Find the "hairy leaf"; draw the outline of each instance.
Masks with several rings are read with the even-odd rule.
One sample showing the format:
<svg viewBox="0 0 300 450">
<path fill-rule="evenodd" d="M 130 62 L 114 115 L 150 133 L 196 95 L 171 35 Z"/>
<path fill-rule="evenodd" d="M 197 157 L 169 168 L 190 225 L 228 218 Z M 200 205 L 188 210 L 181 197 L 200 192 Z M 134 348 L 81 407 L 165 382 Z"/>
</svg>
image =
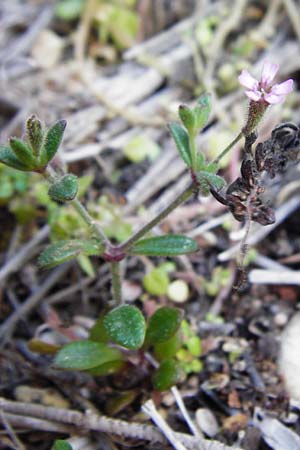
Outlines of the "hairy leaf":
<svg viewBox="0 0 300 450">
<path fill-rule="evenodd" d="M 45 134 L 44 141 L 41 152 L 41 165 L 47 165 L 50 160 L 54 157 L 57 151 L 62 140 L 64 131 L 66 126 L 66 120 L 60 120 L 53 125 Z"/>
<path fill-rule="evenodd" d="M 167 307 L 162 307 L 157 309 L 154 314 L 150 317 L 148 325 L 147 330 L 145 341 L 147 345 L 151 345 L 164 342 L 168 340 L 176 333 L 180 326 L 182 319 L 183 314 L 181 310 L 177 308 Z"/>
<path fill-rule="evenodd" d="M 109 312 L 104 318 L 103 324 L 111 339 L 115 342 L 131 350 L 138 350 L 143 344 L 145 336 L 145 320 L 140 310 L 134 306 L 128 305 L 124 305 L 116 308 Z"/>
<path fill-rule="evenodd" d="M 27 120 L 26 127 L 26 134 L 28 142 L 32 149 L 34 156 L 38 156 L 40 151 L 43 139 L 43 132 L 42 125 L 40 120 L 36 118 L 37 117 L 33 115 Z"/>
<path fill-rule="evenodd" d="M 184 375 L 182 370 L 179 364 L 173 359 L 168 359 L 163 361 L 158 369 L 155 373 L 153 379 L 153 384 L 155 388 L 160 391 L 164 391 L 169 389 L 173 386 L 182 381 Z"/>
<path fill-rule="evenodd" d="M 66 174 L 59 180 L 54 183 L 49 187 L 48 194 L 52 200 L 59 202 L 64 202 L 73 200 L 76 196 L 78 191 L 78 180 L 76 176 L 72 174 Z"/>
<path fill-rule="evenodd" d="M 12 149 L 16 156 L 19 161 L 28 167 L 34 167 L 35 165 L 35 158 L 34 158 L 30 149 L 23 141 L 17 138 L 13 137 L 9 139 L 9 141 L 11 149 Z"/>
<path fill-rule="evenodd" d="M 191 159 L 191 153 L 188 134 L 182 126 L 174 122 L 169 125 L 169 128 L 172 136 L 174 140 L 178 151 L 181 157 L 188 167 L 191 167 L 192 162 Z"/>
<path fill-rule="evenodd" d="M 130 249 L 129 253 L 133 254 L 137 254 L 149 256 L 175 256 L 194 252 L 198 250 L 198 246 L 195 240 L 185 236 L 181 235 L 166 235 L 162 236 L 158 236 L 141 240 L 135 243 Z"/>
<path fill-rule="evenodd" d="M 65 345 L 58 353 L 55 358 L 54 363 L 57 366 L 64 369 L 77 370 L 88 370 L 99 366 L 105 363 L 122 359 L 122 356 L 119 350 L 110 347 L 103 343 L 94 342 L 86 340 L 84 341 L 78 341 Z"/>
<path fill-rule="evenodd" d="M 15 169 L 23 171 L 30 171 L 31 169 L 26 165 L 20 161 L 19 160 L 14 153 L 10 147 L 8 147 L 0 145 L 0 162 L 1 162 L 6 165 Z"/>
<path fill-rule="evenodd" d="M 38 259 L 38 263 L 40 267 L 46 268 L 50 268 L 58 265 L 75 258 L 81 253 L 83 253 L 90 256 L 95 255 L 100 255 L 103 253 L 104 249 L 103 245 L 97 241 L 93 240 L 62 240 L 48 246 L 41 254 Z"/>
</svg>

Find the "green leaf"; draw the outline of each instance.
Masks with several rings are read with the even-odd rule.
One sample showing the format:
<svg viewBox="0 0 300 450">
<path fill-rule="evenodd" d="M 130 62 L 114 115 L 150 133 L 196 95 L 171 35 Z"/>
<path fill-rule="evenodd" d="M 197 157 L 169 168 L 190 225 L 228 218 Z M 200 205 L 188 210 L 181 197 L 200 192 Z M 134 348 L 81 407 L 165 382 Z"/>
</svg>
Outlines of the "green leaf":
<svg viewBox="0 0 300 450">
<path fill-rule="evenodd" d="M 185 236 L 181 235 L 165 235 L 163 236 L 158 236 L 141 240 L 137 242 L 130 248 L 129 253 L 150 256 L 176 256 L 190 253 L 194 252 L 198 250 L 198 245 L 195 240 Z"/>
<path fill-rule="evenodd" d="M 211 95 L 206 93 L 205 92 L 200 98 L 196 106 L 193 111 L 194 115 L 195 125 L 196 130 L 199 131 L 207 124 L 209 116 L 211 109 Z"/>
<path fill-rule="evenodd" d="M 124 361 L 121 359 L 115 359 L 117 360 L 107 362 L 91 369 L 90 368 L 88 372 L 92 375 L 97 376 L 105 376 L 113 374 L 118 372 L 122 369 L 124 365 Z"/>
<path fill-rule="evenodd" d="M 157 360 L 161 361 L 167 359 L 174 357 L 180 348 L 182 344 L 182 339 L 181 332 L 179 331 L 174 334 L 171 338 L 163 342 L 155 344 L 154 347 L 154 354 Z"/>
<path fill-rule="evenodd" d="M 168 288 L 170 281 L 168 275 L 164 269 L 162 268 L 155 268 L 144 276 L 143 281 L 143 285 L 144 287 L 147 291 L 148 292 L 153 295 L 163 295 L 167 294 Z"/>
<path fill-rule="evenodd" d="M 55 365 L 63 369 L 78 370 L 86 370 L 94 368 L 108 362 L 122 359 L 121 353 L 118 349 L 109 347 L 105 344 L 86 340 L 84 341 L 78 341 L 68 344 L 61 349 L 56 356 L 54 362 Z"/>
<path fill-rule="evenodd" d="M 41 164 L 45 166 L 52 160 L 56 153 L 62 140 L 64 131 L 66 126 L 66 120 L 60 120 L 53 125 L 46 133 L 40 156 Z"/>
<path fill-rule="evenodd" d="M 99 255 L 103 253 L 104 249 L 103 245 L 97 241 L 93 240 L 88 241 L 82 240 L 62 240 L 48 246 L 41 254 L 38 259 L 38 266 L 45 268 L 50 268 L 75 258 L 81 253 L 92 256 L 93 255 Z"/>
<path fill-rule="evenodd" d="M 10 146 L 19 161 L 28 167 L 32 167 L 34 168 L 36 162 L 29 147 L 21 140 L 17 138 L 13 137 L 9 139 L 9 142 Z"/>
<path fill-rule="evenodd" d="M 0 162 L 1 162 L 6 165 L 15 169 L 23 171 L 29 171 L 31 170 L 28 166 L 21 162 L 19 160 L 14 153 L 10 147 L 8 147 L 0 145 Z"/>
<path fill-rule="evenodd" d="M 84 0 L 63 0 L 59 2 L 58 2 L 56 6 L 55 7 L 55 15 L 59 18 L 66 21 L 71 21 L 79 18 L 83 10 L 84 6 Z"/>
<path fill-rule="evenodd" d="M 185 105 L 180 105 L 179 108 L 179 116 L 181 120 L 181 121 L 187 130 L 193 134 L 194 133 L 195 125 L 195 120 L 193 111 L 187 106 Z"/>
<path fill-rule="evenodd" d="M 59 180 L 55 182 L 49 187 L 48 194 L 51 198 L 51 199 L 60 203 L 73 200 L 76 196 L 78 191 L 78 180 L 76 176 L 72 174 L 66 174 Z"/>
<path fill-rule="evenodd" d="M 215 174 L 205 171 L 201 171 L 197 173 L 197 177 L 198 181 L 200 184 L 200 190 L 202 195 L 209 195 L 210 191 L 211 186 L 212 187 L 216 190 L 220 190 L 225 184 L 225 180 L 221 177 Z"/>
<path fill-rule="evenodd" d="M 135 350 L 139 349 L 143 344 L 145 336 L 145 320 L 139 309 L 130 305 L 124 305 L 116 308 L 109 312 L 104 318 L 103 323 L 106 331 L 112 340 L 128 349 Z"/>
<path fill-rule="evenodd" d="M 218 168 L 218 164 L 212 162 L 212 163 L 207 164 L 205 168 L 205 172 L 206 170 L 207 172 L 215 174 L 217 172 Z"/>
<path fill-rule="evenodd" d="M 104 319 L 104 316 L 100 316 L 97 320 L 95 324 L 93 326 L 90 331 L 89 339 L 96 342 L 102 342 L 107 343 L 109 340 L 109 336 L 105 328 L 103 323 Z"/>
<path fill-rule="evenodd" d="M 73 450 L 71 445 L 66 441 L 65 440 L 57 439 L 59 440 L 55 440 L 54 446 L 54 450 Z"/>
<path fill-rule="evenodd" d="M 202 153 L 197 153 L 196 160 L 196 171 L 204 170 L 205 166 L 205 155 Z"/>
<path fill-rule="evenodd" d="M 184 375 L 182 370 L 179 364 L 173 359 L 170 359 L 163 361 L 158 369 L 155 373 L 153 378 L 153 382 L 154 388 L 160 391 L 164 391 L 169 389 L 173 386 L 182 381 Z"/>
<path fill-rule="evenodd" d="M 164 342 L 168 340 L 176 333 L 180 326 L 183 317 L 182 311 L 176 308 L 168 307 L 161 307 L 150 317 L 147 329 L 145 341 L 147 345 L 151 345 Z"/>
<path fill-rule="evenodd" d="M 188 167 L 191 167 L 192 163 L 191 158 L 191 153 L 188 133 L 178 124 L 174 122 L 169 125 L 169 128 L 172 136 L 174 140 L 178 151 L 181 157 Z"/>
<path fill-rule="evenodd" d="M 43 132 L 42 125 L 40 120 L 36 118 L 37 117 L 33 115 L 27 120 L 26 125 L 26 134 L 29 145 L 30 145 L 34 155 L 38 156 L 40 151 L 43 139 Z"/>
<path fill-rule="evenodd" d="M 91 261 L 89 257 L 86 255 L 82 253 L 80 253 L 77 258 L 78 263 L 81 268 L 86 275 L 91 278 L 95 278 L 96 274 L 95 270 Z"/>
</svg>

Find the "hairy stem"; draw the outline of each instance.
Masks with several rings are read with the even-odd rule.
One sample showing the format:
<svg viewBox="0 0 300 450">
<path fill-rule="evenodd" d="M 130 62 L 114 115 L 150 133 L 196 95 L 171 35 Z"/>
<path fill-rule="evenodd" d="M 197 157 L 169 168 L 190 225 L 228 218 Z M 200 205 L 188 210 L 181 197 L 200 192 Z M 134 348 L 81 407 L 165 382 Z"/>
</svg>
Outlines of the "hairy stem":
<svg viewBox="0 0 300 450">
<path fill-rule="evenodd" d="M 214 163 L 219 164 L 220 160 L 226 155 L 237 142 L 244 136 L 242 132 L 240 132 L 232 142 L 223 150 L 213 162 Z"/>
<path fill-rule="evenodd" d="M 111 262 L 111 267 L 110 265 L 112 280 L 112 290 L 113 298 L 115 302 L 116 306 L 122 304 L 122 283 L 120 267 L 120 262 Z"/>
<path fill-rule="evenodd" d="M 105 234 L 101 227 L 97 223 L 90 215 L 86 209 L 82 204 L 77 198 L 75 198 L 69 202 L 74 208 L 80 216 L 86 223 L 91 229 L 92 231 L 102 243 L 109 243 L 108 239 Z"/>
<path fill-rule="evenodd" d="M 126 241 L 118 248 L 125 252 L 132 247 L 135 242 L 137 241 L 153 228 L 153 227 L 159 223 L 176 208 L 182 203 L 188 199 L 193 193 L 195 188 L 195 184 L 191 183 L 181 194 L 172 201 L 169 205 L 150 221 L 147 223 L 135 233 Z"/>
</svg>

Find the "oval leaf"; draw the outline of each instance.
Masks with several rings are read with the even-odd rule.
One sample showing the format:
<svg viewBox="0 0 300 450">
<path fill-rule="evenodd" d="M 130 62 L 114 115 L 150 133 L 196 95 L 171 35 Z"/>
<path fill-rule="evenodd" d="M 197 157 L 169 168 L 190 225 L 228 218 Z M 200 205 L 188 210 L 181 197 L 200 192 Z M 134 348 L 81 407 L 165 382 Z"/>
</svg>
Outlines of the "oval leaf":
<svg viewBox="0 0 300 450">
<path fill-rule="evenodd" d="M 178 151 L 181 157 L 188 167 L 191 167 L 192 163 L 191 158 L 191 153 L 188 133 L 178 124 L 174 122 L 169 125 L 169 128 L 172 136 L 174 140 Z"/>
<path fill-rule="evenodd" d="M 19 161 L 19 160 L 14 153 L 11 148 L 4 146 L 0 145 L 0 162 L 1 162 L 6 165 L 15 169 L 23 171 L 30 171 L 31 169 L 26 165 Z"/>
<path fill-rule="evenodd" d="M 195 123 L 194 114 L 193 112 L 188 106 L 184 105 L 180 105 L 179 108 L 179 116 L 181 120 L 181 121 L 187 130 L 192 133 L 194 132 Z"/>
<path fill-rule="evenodd" d="M 65 262 L 73 259 L 77 257 L 81 252 L 87 255 L 99 255 L 103 253 L 104 249 L 102 245 L 98 242 L 94 240 L 87 241 L 79 240 L 62 240 L 48 246 L 41 254 L 38 259 L 38 266 L 45 268 L 50 268 L 56 266 Z"/>
<path fill-rule="evenodd" d="M 51 198 L 51 199 L 61 203 L 62 202 L 71 201 L 76 197 L 78 190 L 78 181 L 76 176 L 72 174 L 66 174 L 61 179 L 54 183 L 49 187 L 48 194 Z"/>
<path fill-rule="evenodd" d="M 103 324 L 111 339 L 115 342 L 131 350 L 138 350 L 143 344 L 145 336 L 145 320 L 139 309 L 130 305 L 124 305 L 116 308 L 109 312 L 104 318 Z"/>
<path fill-rule="evenodd" d="M 17 138 L 13 137 L 12 136 L 9 141 L 10 146 L 19 161 L 28 167 L 33 167 L 34 169 L 35 163 L 35 159 L 32 154 L 30 148 L 21 140 Z"/>
<path fill-rule="evenodd" d="M 184 375 L 182 370 L 180 366 L 174 359 L 169 359 L 162 362 L 159 368 L 155 373 L 153 379 L 153 384 L 155 388 L 160 391 L 164 391 L 169 389 L 173 386 L 182 381 Z"/>
<path fill-rule="evenodd" d="M 61 349 L 56 356 L 54 362 L 55 365 L 63 369 L 78 370 L 88 370 L 109 362 L 122 359 L 122 355 L 118 349 L 110 347 L 104 344 L 86 340 L 84 341 L 79 341 L 68 344 Z"/>
<path fill-rule="evenodd" d="M 171 338 L 166 341 L 159 343 L 154 345 L 154 350 L 155 358 L 160 361 L 174 357 L 182 345 L 182 335 L 179 330 L 178 332 L 174 334 Z"/>
<path fill-rule="evenodd" d="M 149 345 L 161 343 L 170 339 L 177 331 L 182 321 L 182 311 L 176 308 L 168 307 L 161 307 L 150 317 L 147 329 L 146 338 L 145 340 L 148 346 Z"/>
<path fill-rule="evenodd" d="M 194 115 L 195 125 L 197 131 L 199 131 L 205 126 L 208 121 L 209 116 L 211 109 L 211 95 L 207 93 L 204 93 L 200 98 L 196 106 L 193 111 Z"/>
<path fill-rule="evenodd" d="M 137 242 L 133 245 L 129 251 L 130 254 L 136 254 L 150 256 L 175 256 L 194 252 L 198 250 L 198 245 L 195 240 L 185 236 L 181 235 L 164 235 L 141 240 Z"/>
<path fill-rule="evenodd" d="M 124 361 L 121 359 L 115 359 L 117 360 L 110 361 L 93 368 L 88 371 L 91 375 L 96 376 L 105 376 L 117 373 L 124 367 Z"/>
<path fill-rule="evenodd" d="M 44 139 L 44 143 L 41 152 L 41 165 L 47 165 L 50 160 L 54 157 L 57 151 L 62 140 L 64 131 L 66 126 L 66 120 L 60 120 L 53 125 L 47 132 Z"/>
<path fill-rule="evenodd" d="M 43 131 L 41 122 L 36 116 L 32 115 L 33 116 L 29 117 L 26 123 L 26 132 L 27 140 L 32 149 L 34 155 L 38 157 L 40 150 L 42 144 L 43 136 Z"/>
</svg>

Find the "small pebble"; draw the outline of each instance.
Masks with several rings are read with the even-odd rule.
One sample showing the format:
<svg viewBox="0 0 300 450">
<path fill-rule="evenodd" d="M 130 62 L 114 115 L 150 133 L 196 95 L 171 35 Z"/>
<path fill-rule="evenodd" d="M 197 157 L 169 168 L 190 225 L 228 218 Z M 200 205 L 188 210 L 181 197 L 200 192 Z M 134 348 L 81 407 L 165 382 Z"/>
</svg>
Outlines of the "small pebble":
<svg viewBox="0 0 300 450">
<path fill-rule="evenodd" d="M 213 437 L 217 434 L 219 430 L 219 426 L 216 419 L 214 415 L 209 409 L 203 408 L 198 408 L 195 414 L 196 422 L 200 429 L 209 437 Z"/>
<path fill-rule="evenodd" d="M 282 312 L 278 313 L 274 316 L 274 322 L 276 326 L 282 327 L 286 325 L 288 321 L 288 318 L 286 314 Z"/>
</svg>

